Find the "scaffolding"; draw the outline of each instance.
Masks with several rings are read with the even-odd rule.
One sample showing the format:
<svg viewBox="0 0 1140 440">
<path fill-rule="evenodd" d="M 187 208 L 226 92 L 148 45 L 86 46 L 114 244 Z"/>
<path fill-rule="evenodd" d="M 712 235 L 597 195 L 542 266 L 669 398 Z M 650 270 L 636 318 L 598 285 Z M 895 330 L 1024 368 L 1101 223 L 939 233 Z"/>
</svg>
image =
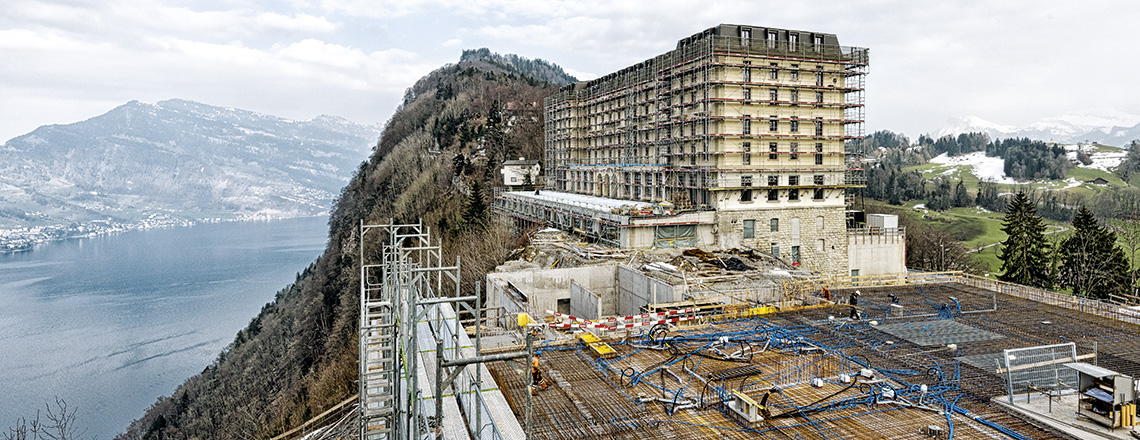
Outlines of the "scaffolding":
<svg viewBox="0 0 1140 440">
<path fill-rule="evenodd" d="M 680 210 L 715 209 L 714 191 L 748 189 L 752 184 L 740 175 L 758 173 L 780 176 L 776 185 L 756 188 L 776 191 L 783 198 L 802 189 L 785 176 L 806 172 L 828 177 L 807 187 L 836 191 L 865 185 L 857 144 L 864 134 L 864 81 L 869 60 L 867 49 L 839 46 L 833 37 L 824 44 L 752 40 L 731 34 L 733 26 L 721 25 L 680 41 L 676 49 L 595 80 L 568 85 L 546 100 L 546 152 L 549 189 L 611 198 L 673 203 Z M 767 88 L 773 93 L 767 101 L 751 94 Z M 769 147 L 769 161 L 759 160 L 764 143 Z M 811 95 L 816 99 L 799 99 Z"/>
</svg>

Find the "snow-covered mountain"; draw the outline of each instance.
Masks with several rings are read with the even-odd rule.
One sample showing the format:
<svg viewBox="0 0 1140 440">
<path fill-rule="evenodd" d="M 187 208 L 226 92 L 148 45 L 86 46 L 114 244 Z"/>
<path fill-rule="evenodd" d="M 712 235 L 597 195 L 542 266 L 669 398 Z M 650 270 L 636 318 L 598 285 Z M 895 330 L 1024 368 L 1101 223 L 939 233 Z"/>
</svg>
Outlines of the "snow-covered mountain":
<svg viewBox="0 0 1140 440">
<path fill-rule="evenodd" d="M 0 146 L 0 229 L 104 221 L 129 223 L 157 215 L 190 220 L 210 218 L 287 217 L 327 213 L 333 200 L 378 139 L 380 127 L 359 125 L 338 117 L 320 116 L 308 121 L 294 121 L 243 110 L 217 107 L 184 100 L 171 100 L 150 104 L 132 101 L 99 116 L 74 124 L 44 126 Z"/>
<path fill-rule="evenodd" d="M 1115 146 L 1125 146 L 1133 140 L 1140 139 L 1140 115 L 1109 111 L 1078 111 L 1059 116 L 1044 118 L 1025 127 L 1019 127 L 997 124 L 975 116 L 968 116 L 951 120 L 946 127 L 939 131 L 938 136 L 949 135 L 972 132 L 983 132 L 994 138 L 1025 137 L 1036 140 L 1072 144 L 1083 142 L 1093 142 Z"/>
</svg>

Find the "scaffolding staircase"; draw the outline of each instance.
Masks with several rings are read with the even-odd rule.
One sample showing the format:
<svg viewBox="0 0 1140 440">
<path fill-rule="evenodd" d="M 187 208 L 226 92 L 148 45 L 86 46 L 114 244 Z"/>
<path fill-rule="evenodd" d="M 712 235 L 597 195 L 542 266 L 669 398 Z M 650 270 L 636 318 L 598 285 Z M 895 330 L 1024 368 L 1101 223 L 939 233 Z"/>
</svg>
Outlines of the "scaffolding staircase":
<svg viewBox="0 0 1140 440">
<path fill-rule="evenodd" d="M 395 282 L 389 263 L 393 263 L 394 257 L 388 244 L 383 251 L 384 264 L 362 267 L 361 323 L 360 368 L 360 402 L 362 431 L 361 436 L 365 439 L 388 439 L 394 431 L 397 418 L 397 405 L 399 378 L 397 338 L 398 322 L 393 297 Z"/>
<path fill-rule="evenodd" d="M 365 321 L 363 346 L 365 351 L 362 375 L 364 382 L 364 391 L 361 397 L 363 418 L 365 429 L 365 438 L 372 439 L 386 438 L 393 428 L 396 414 L 396 386 L 398 381 L 396 363 L 396 327 L 395 316 L 390 298 L 383 298 L 381 293 L 376 300 L 365 303 Z M 377 294 L 385 289 L 376 289 Z"/>
</svg>

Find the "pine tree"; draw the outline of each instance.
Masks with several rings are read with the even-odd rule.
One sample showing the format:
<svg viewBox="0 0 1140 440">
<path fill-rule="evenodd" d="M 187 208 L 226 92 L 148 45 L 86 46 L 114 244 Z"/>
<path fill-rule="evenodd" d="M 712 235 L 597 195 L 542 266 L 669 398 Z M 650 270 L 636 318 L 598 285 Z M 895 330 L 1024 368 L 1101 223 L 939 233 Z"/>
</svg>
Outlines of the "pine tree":
<svg viewBox="0 0 1140 440">
<path fill-rule="evenodd" d="M 972 201 L 968 194 L 967 188 L 962 180 L 959 180 L 954 190 L 953 203 L 954 207 L 965 207 L 970 206 Z"/>
<path fill-rule="evenodd" d="M 1036 213 L 1036 207 L 1028 198 L 1024 192 L 1019 192 L 1013 199 L 1008 207 L 1001 230 L 1009 236 L 1000 246 L 998 257 L 1002 262 L 1000 280 L 1038 287 L 1047 288 L 1052 286 L 1052 276 L 1048 269 L 1049 264 L 1048 257 L 1049 246 L 1044 236 L 1045 226 L 1042 219 Z"/>
<path fill-rule="evenodd" d="M 477 227 L 485 225 L 488 213 L 488 207 L 484 200 L 482 193 L 482 185 L 480 180 L 477 179 L 473 181 L 462 216 L 465 227 Z"/>
<path fill-rule="evenodd" d="M 1073 234 L 1061 242 L 1058 252 L 1060 256 L 1059 282 L 1072 288 L 1074 295 L 1106 299 L 1112 294 L 1127 293 L 1130 285 L 1129 266 L 1122 248 L 1116 245 L 1116 234 L 1106 228 L 1100 226 L 1089 210 L 1082 206 L 1072 220 Z"/>
</svg>

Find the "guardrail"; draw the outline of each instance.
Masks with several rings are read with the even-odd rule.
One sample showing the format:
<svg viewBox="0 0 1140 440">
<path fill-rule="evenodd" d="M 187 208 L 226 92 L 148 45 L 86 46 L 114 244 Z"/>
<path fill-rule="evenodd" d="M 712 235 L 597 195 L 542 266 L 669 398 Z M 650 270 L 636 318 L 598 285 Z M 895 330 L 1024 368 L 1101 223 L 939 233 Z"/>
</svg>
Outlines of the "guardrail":
<svg viewBox="0 0 1140 440">
<path fill-rule="evenodd" d="M 1041 303 L 1083 312 L 1133 324 L 1140 324 L 1140 312 L 1132 313 L 1126 312 L 1118 305 L 1094 299 L 1078 297 L 1059 292 L 992 279 L 956 271 L 950 272 L 925 272 L 825 278 L 807 280 L 785 281 L 784 288 L 786 300 L 802 300 L 810 297 L 824 286 L 833 291 L 842 289 L 886 287 L 904 285 L 935 283 L 954 283 L 1004 294 Z"/>
</svg>

